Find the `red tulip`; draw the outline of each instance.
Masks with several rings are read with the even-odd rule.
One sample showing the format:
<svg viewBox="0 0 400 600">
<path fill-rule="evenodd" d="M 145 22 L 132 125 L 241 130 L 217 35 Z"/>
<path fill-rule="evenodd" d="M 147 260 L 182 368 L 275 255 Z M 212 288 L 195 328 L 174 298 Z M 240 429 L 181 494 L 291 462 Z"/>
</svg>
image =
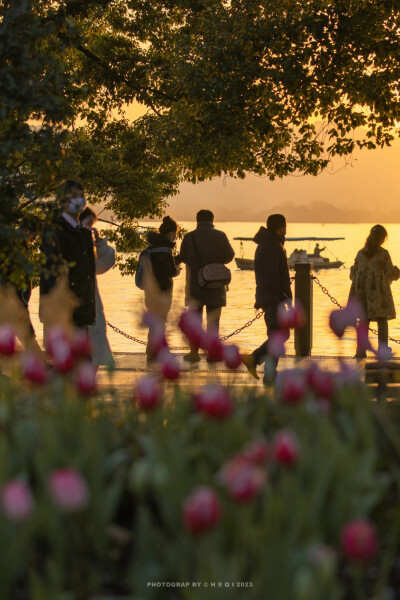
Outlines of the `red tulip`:
<svg viewBox="0 0 400 600">
<path fill-rule="evenodd" d="M 85 396 L 91 396 L 97 392 L 96 369 L 92 364 L 88 362 L 84 362 L 78 367 L 76 383 L 78 391 Z"/>
<path fill-rule="evenodd" d="M 226 389 L 218 384 L 210 384 L 205 386 L 202 390 L 194 395 L 194 401 L 196 409 L 209 417 L 215 419 L 224 419 L 230 415 L 233 409 L 232 401 Z"/>
<path fill-rule="evenodd" d="M 367 350 L 372 350 L 372 346 L 369 339 L 369 328 L 367 322 L 360 322 L 357 327 L 356 334 L 357 332 L 357 351 L 361 352 L 365 352 Z"/>
<path fill-rule="evenodd" d="M 297 329 L 301 328 L 305 326 L 307 322 L 307 316 L 303 306 L 299 301 L 295 301 L 295 303 L 291 306 L 289 308 L 285 302 L 280 303 L 277 310 L 277 318 L 278 324 L 281 329 Z"/>
<path fill-rule="evenodd" d="M 202 326 L 202 319 L 200 314 L 196 311 L 192 310 L 187 311 L 182 313 L 180 317 L 179 323 L 179 327 L 183 333 L 188 339 L 191 345 L 198 348 L 203 347 L 205 343 L 205 333 Z"/>
<path fill-rule="evenodd" d="M 257 496 L 266 480 L 266 471 L 262 469 L 251 462 L 244 455 L 237 455 L 230 460 L 223 468 L 218 475 L 219 480 L 227 489 L 232 498 L 239 503 L 245 503 L 250 501 Z"/>
<path fill-rule="evenodd" d="M 267 440 L 263 436 L 250 444 L 242 453 L 245 458 L 256 464 L 264 465 L 268 460 L 270 458 L 271 450 Z"/>
<path fill-rule="evenodd" d="M 234 344 L 230 345 L 223 345 L 223 359 L 226 365 L 230 369 L 235 369 L 239 367 L 241 363 L 241 358 L 239 348 Z"/>
<path fill-rule="evenodd" d="M 218 362 L 223 360 L 223 355 L 224 351 L 222 342 L 220 340 L 218 331 L 214 328 L 207 331 L 205 339 L 205 348 L 207 352 L 207 360 L 212 361 Z"/>
<path fill-rule="evenodd" d="M 378 540 L 375 528 L 373 524 L 367 520 L 360 519 L 347 523 L 344 527 L 341 533 L 341 546 L 346 556 L 354 562 L 364 564 L 372 561 L 376 556 L 378 549 Z"/>
<path fill-rule="evenodd" d="M 145 411 L 149 411 L 153 410 L 159 406 L 162 399 L 160 386 L 156 379 L 152 376 L 145 376 L 138 380 L 136 388 L 136 394 L 138 402 L 139 407 Z"/>
<path fill-rule="evenodd" d="M 168 344 L 165 333 L 164 327 L 159 326 L 150 329 L 149 342 L 149 348 L 150 354 L 156 357 L 160 354 L 159 353 L 168 348 Z"/>
<path fill-rule="evenodd" d="M 162 374 L 165 379 L 171 380 L 175 380 L 179 378 L 180 374 L 180 369 L 178 361 L 175 355 L 171 354 L 166 348 L 158 355 L 158 359 L 160 363 L 161 369 Z"/>
<path fill-rule="evenodd" d="M 86 481 L 80 473 L 74 469 L 70 468 L 55 470 L 50 474 L 48 482 L 50 493 L 55 504 L 59 509 L 65 512 L 76 512 L 85 508 L 89 501 L 89 491 Z"/>
<path fill-rule="evenodd" d="M 47 380 L 47 371 L 44 363 L 42 359 L 37 355 L 33 353 L 27 353 L 23 355 L 21 363 L 22 370 L 23 376 L 27 379 L 32 383 L 37 384 L 44 384 Z"/>
<path fill-rule="evenodd" d="M 185 501 L 183 507 L 183 521 L 186 529 L 194 536 L 201 535 L 214 528 L 220 520 L 222 515 L 222 510 L 218 499 L 215 493 L 212 489 L 205 486 L 200 486 L 195 489 Z"/>
<path fill-rule="evenodd" d="M 307 390 L 305 377 L 303 372 L 287 370 L 281 373 L 277 382 L 277 388 L 280 399 L 285 404 L 298 404 L 305 397 Z"/>
<path fill-rule="evenodd" d="M 268 352 L 272 357 L 277 358 L 284 356 L 285 352 L 285 343 L 289 338 L 289 334 L 288 330 L 279 330 L 271 332 L 268 338 Z"/>
<path fill-rule="evenodd" d="M 9 325 L 5 324 L 5 325 L 0 326 L 0 355 L 6 356 L 10 356 L 14 354 L 16 350 L 16 335 L 14 329 Z"/>
<path fill-rule="evenodd" d="M 72 351 L 75 357 L 80 358 L 90 358 L 92 353 L 90 339 L 88 333 L 84 330 L 80 329 L 76 329 L 73 336 L 72 341 Z"/>
<path fill-rule="evenodd" d="M 312 363 L 308 371 L 307 376 L 307 380 L 310 387 L 315 394 L 319 398 L 329 399 L 334 396 L 336 389 L 336 385 L 334 377 L 332 373 L 327 372 L 320 369 L 317 363 Z"/>
<path fill-rule="evenodd" d="M 69 342 L 60 340 L 54 347 L 51 356 L 55 369 L 61 373 L 65 373 L 72 370 L 74 366 L 74 358 L 71 347 Z"/>
<path fill-rule="evenodd" d="M 276 434 L 273 445 L 273 451 L 276 462 L 288 466 L 296 463 L 299 457 L 300 451 L 300 447 L 297 438 L 293 432 L 289 430 L 281 430 Z"/>
<path fill-rule="evenodd" d="M 9 520 L 19 522 L 26 520 L 27 518 L 31 516 L 34 510 L 34 500 L 29 486 L 23 479 L 14 479 L 5 484 L 2 489 L 0 499 L 2 512 Z"/>
<path fill-rule="evenodd" d="M 66 331 L 62 327 L 58 326 L 53 326 L 46 334 L 45 341 L 45 347 L 48 353 L 49 353 L 51 357 L 55 348 L 60 342 L 67 342 L 69 338 L 68 337 Z"/>
</svg>

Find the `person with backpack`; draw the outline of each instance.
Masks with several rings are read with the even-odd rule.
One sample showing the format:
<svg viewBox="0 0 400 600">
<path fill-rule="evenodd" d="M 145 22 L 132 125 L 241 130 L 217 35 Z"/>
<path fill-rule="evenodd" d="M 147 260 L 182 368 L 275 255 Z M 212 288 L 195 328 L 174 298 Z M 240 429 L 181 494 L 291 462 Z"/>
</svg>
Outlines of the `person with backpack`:
<svg viewBox="0 0 400 600">
<path fill-rule="evenodd" d="M 363 308 L 365 317 L 369 325 L 372 320 L 378 323 L 378 340 L 380 349 L 389 353 L 388 342 L 388 320 L 396 317 L 395 307 L 391 290 L 391 283 L 400 278 L 400 271 L 398 267 L 393 265 L 389 252 L 382 247 L 388 235 L 386 230 L 382 225 L 378 224 L 372 228 L 363 248 L 357 253 L 354 264 L 350 270 L 350 278 L 352 282 L 349 296 L 358 299 Z M 366 349 L 357 347 L 355 358 L 366 358 Z"/>
<path fill-rule="evenodd" d="M 181 261 L 186 264 L 187 276 L 186 305 L 202 314 L 205 306 L 207 317 L 207 330 L 215 329 L 218 333 L 222 307 L 226 306 L 226 290 L 231 278 L 230 271 L 225 265 L 233 260 L 235 253 L 225 233 L 214 228 L 214 214 L 209 210 L 202 209 L 196 214 L 197 226 L 195 230 L 185 235 L 182 242 L 179 257 Z M 196 347 L 191 347 L 190 351 L 183 359 L 189 362 L 198 362 L 200 358 Z"/>
<path fill-rule="evenodd" d="M 173 251 L 179 229 L 177 222 L 169 216 L 165 216 L 158 232 L 150 231 L 147 236 L 148 246 L 140 253 L 135 280 L 136 284 L 139 288 L 144 290 L 144 298 L 146 310 L 153 316 L 157 317 L 157 322 L 149 326 L 148 340 L 146 350 L 147 360 L 154 360 L 155 358 L 151 345 L 151 339 L 154 327 L 165 328 L 169 312 L 172 304 L 173 280 L 180 272 L 174 258 Z"/>
</svg>

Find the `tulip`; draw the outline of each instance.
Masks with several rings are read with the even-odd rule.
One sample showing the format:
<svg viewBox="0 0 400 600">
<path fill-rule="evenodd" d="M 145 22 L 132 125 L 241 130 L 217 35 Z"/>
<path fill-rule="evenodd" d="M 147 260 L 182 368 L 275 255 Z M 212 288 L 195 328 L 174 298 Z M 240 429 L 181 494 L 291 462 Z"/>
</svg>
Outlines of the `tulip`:
<svg viewBox="0 0 400 600">
<path fill-rule="evenodd" d="M 179 378 L 180 373 L 180 369 L 178 361 L 175 355 L 171 354 L 168 349 L 165 349 L 159 353 L 158 358 L 161 367 L 161 371 L 164 378 L 170 380 L 175 380 Z"/>
<path fill-rule="evenodd" d="M 369 340 L 369 327 L 367 322 L 360 322 L 357 327 L 356 334 L 357 332 L 357 352 L 363 353 L 367 350 L 373 350 L 371 344 Z"/>
<path fill-rule="evenodd" d="M 39 356 L 34 353 L 26 353 L 22 358 L 21 364 L 23 376 L 27 379 L 32 383 L 41 385 L 47 381 L 47 371 L 45 365 L 43 361 Z"/>
<path fill-rule="evenodd" d="M 347 557 L 354 562 L 363 564 L 371 562 L 376 556 L 378 549 L 378 540 L 376 531 L 374 526 L 370 521 L 361 519 L 349 522 L 344 527 L 341 533 L 341 545 L 344 552 Z"/>
<path fill-rule="evenodd" d="M 360 378 L 360 372 L 356 369 L 350 366 L 342 359 L 340 362 L 340 371 L 338 375 L 338 380 L 340 384 L 345 385 L 359 385 L 361 381 Z"/>
<path fill-rule="evenodd" d="M 241 504 L 246 503 L 250 501 L 257 496 L 266 480 L 266 471 L 252 463 L 244 455 L 237 455 L 230 460 L 223 468 L 218 475 L 219 480 L 227 489 L 232 498 L 237 502 Z"/>
<path fill-rule="evenodd" d="M 223 346 L 223 359 L 226 365 L 230 369 L 235 369 L 239 367 L 242 361 L 240 355 L 239 348 L 234 344 L 228 345 Z"/>
<path fill-rule="evenodd" d="M 5 516 L 11 521 L 22 522 L 32 515 L 34 508 L 34 500 L 29 486 L 23 479 L 14 479 L 5 484 L 2 489 L 0 499 L 2 511 Z"/>
<path fill-rule="evenodd" d="M 16 335 L 14 329 L 9 325 L 5 324 L 5 325 L 0 326 L 0 355 L 6 356 L 10 356 L 15 354 L 16 348 Z"/>
<path fill-rule="evenodd" d="M 156 315 L 152 313 L 148 312 L 144 312 L 143 314 L 142 321 L 142 325 L 147 326 L 145 327 L 155 328 L 159 327 L 163 324 L 162 323 L 159 317 Z"/>
<path fill-rule="evenodd" d="M 289 308 L 285 302 L 280 303 L 277 310 L 277 318 L 278 324 L 281 329 L 299 329 L 305 326 L 307 322 L 307 316 L 304 308 L 300 302 L 297 301 L 291 306 Z"/>
<path fill-rule="evenodd" d="M 273 446 L 273 452 L 276 462 L 280 464 L 289 466 L 295 464 L 298 460 L 300 452 L 300 447 L 297 438 L 293 432 L 289 430 L 281 430 L 275 435 Z"/>
<path fill-rule="evenodd" d="M 268 338 L 268 353 L 273 357 L 277 359 L 285 355 L 285 342 L 288 340 L 289 336 L 288 330 L 279 330 L 277 331 L 272 331 Z"/>
<path fill-rule="evenodd" d="M 149 348 L 150 354 L 156 357 L 160 354 L 159 353 L 168 348 L 168 344 L 165 333 L 165 330 L 163 326 L 157 326 L 153 328 L 150 328 L 149 343 Z"/>
<path fill-rule="evenodd" d="M 223 360 L 223 353 L 224 351 L 222 342 L 220 340 L 218 332 L 215 328 L 213 328 L 207 331 L 205 339 L 205 348 L 207 352 L 207 361 L 218 362 Z"/>
<path fill-rule="evenodd" d="M 89 501 L 89 491 L 86 481 L 80 473 L 74 469 L 70 468 L 64 468 L 52 472 L 48 479 L 48 484 L 51 496 L 54 503 L 58 508 L 64 512 L 78 512 L 86 507 Z"/>
<path fill-rule="evenodd" d="M 243 456 L 247 459 L 255 464 L 264 465 L 270 457 L 271 450 L 269 445 L 267 441 L 263 436 L 250 444 L 243 452 Z"/>
<path fill-rule="evenodd" d="M 307 391 L 306 380 L 303 372 L 296 370 L 285 370 L 278 377 L 277 386 L 278 394 L 283 404 L 298 404 L 304 397 Z"/>
<path fill-rule="evenodd" d="M 202 318 L 200 314 L 196 311 L 192 310 L 187 311 L 182 313 L 180 317 L 178 326 L 186 337 L 188 338 L 190 344 L 194 347 L 199 348 L 205 346 L 205 333 L 202 326 Z"/>
<path fill-rule="evenodd" d="M 202 390 L 194 395 L 194 401 L 196 409 L 209 417 L 215 419 L 220 420 L 224 419 L 230 415 L 233 409 L 232 401 L 226 389 L 218 384 L 210 384 L 205 386 Z"/>
<path fill-rule="evenodd" d="M 362 307 L 358 300 L 354 298 L 350 298 L 346 307 L 342 309 L 331 311 L 329 322 L 331 328 L 337 336 L 337 337 L 342 338 L 347 327 L 352 326 L 357 327 L 357 320 L 362 320 L 364 317 L 364 312 Z"/>
<path fill-rule="evenodd" d="M 150 411 L 156 408 L 160 405 L 161 401 L 161 390 L 159 384 L 153 376 L 143 376 L 137 383 L 136 389 L 136 393 L 138 404 L 141 409 L 146 411 Z"/>
<path fill-rule="evenodd" d="M 376 353 L 376 357 L 378 361 L 383 362 L 391 360 L 393 357 L 393 353 L 391 349 L 387 346 L 383 344 L 380 344 Z"/>
<path fill-rule="evenodd" d="M 97 392 L 96 369 L 90 362 L 85 362 L 80 365 L 77 371 L 77 377 L 76 382 L 77 388 L 80 393 L 85 396 L 91 396 Z"/>
<path fill-rule="evenodd" d="M 71 371 L 74 366 L 74 358 L 71 346 L 68 341 L 64 341 L 60 339 L 58 343 L 54 345 L 51 355 L 54 365 L 55 369 L 61 373 L 65 373 Z"/>
<path fill-rule="evenodd" d="M 89 336 L 86 331 L 81 329 L 77 329 L 74 333 L 72 341 L 72 351 L 75 357 L 80 358 L 91 358 L 91 345 Z"/>
<path fill-rule="evenodd" d="M 55 348 L 60 342 L 60 341 L 64 342 L 68 342 L 68 337 L 66 331 L 62 327 L 58 326 L 54 326 L 46 333 L 45 342 L 45 347 L 48 353 L 49 353 L 51 357 Z"/>
<path fill-rule="evenodd" d="M 327 372 L 320 369 L 317 363 L 312 363 L 308 371 L 307 376 L 307 381 L 310 387 L 317 397 L 321 399 L 329 399 L 333 397 L 336 390 L 336 386 L 334 377 L 332 373 Z"/>
<path fill-rule="evenodd" d="M 183 520 L 185 528 L 194 536 L 201 535 L 214 528 L 220 520 L 222 515 L 222 510 L 218 498 L 215 493 L 211 488 L 204 486 L 200 486 L 195 489 L 185 501 L 183 507 Z"/>
</svg>

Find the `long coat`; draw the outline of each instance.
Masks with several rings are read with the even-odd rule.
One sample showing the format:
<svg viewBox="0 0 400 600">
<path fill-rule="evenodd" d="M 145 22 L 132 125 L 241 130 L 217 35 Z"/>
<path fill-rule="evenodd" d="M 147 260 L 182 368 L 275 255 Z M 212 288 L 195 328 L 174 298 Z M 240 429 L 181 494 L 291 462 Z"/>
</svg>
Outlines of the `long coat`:
<svg viewBox="0 0 400 600">
<path fill-rule="evenodd" d="M 187 298 L 187 304 L 193 299 L 202 304 L 214 308 L 222 307 L 226 305 L 226 290 L 225 286 L 220 288 L 210 289 L 200 286 L 198 282 L 198 273 L 201 267 L 212 263 L 229 264 L 233 259 L 235 254 L 225 233 L 214 228 L 213 223 L 203 222 L 197 224 L 196 230 L 186 234 L 182 241 L 179 257 L 179 260 L 185 264 L 190 274 L 188 274 L 189 282 L 189 298 Z M 199 252 L 201 264 L 196 254 L 193 242 L 194 234 L 196 237 L 197 247 Z"/>
<path fill-rule="evenodd" d="M 83 327 L 94 323 L 96 315 L 95 300 L 95 259 L 91 231 L 78 227 L 74 228 L 62 217 L 58 217 L 50 226 L 45 228 L 42 235 L 42 243 L 41 250 L 46 258 L 45 268 L 40 278 L 40 296 L 48 294 L 56 284 L 63 269 L 67 269 L 69 287 L 79 301 L 79 305 L 73 312 L 73 320 L 76 326 Z"/>
<path fill-rule="evenodd" d="M 376 254 L 372 257 L 368 257 L 364 250 L 360 250 L 356 257 L 355 262 L 350 271 L 350 278 L 352 281 L 350 292 L 350 296 L 357 298 L 363 306 L 367 319 L 374 321 L 381 318 L 394 319 L 396 315 L 392 294 L 390 286 L 393 281 L 398 279 L 400 275 L 399 269 L 393 266 L 389 252 L 385 249 L 379 248 Z"/>
<path fill-rule="evenodd" d="M 103 304 L 100 296 L 96 277 L 96 319 L 94 325 L 88 326 L 88 331 L 91 343 L 92 353 L 92 361 L 95 366 L 101 365 L 114 366 L 114 361 L 109 343 L 107 337 L 106 330 L 107 326 L 105 316 Z M 96 256 L 95 262 L 96 268 L 96 276 L 105 273 L 113 267 L 115 263 L 115 249 L 108 244 L 107 236 L 95 242 Z"/>
<path fill-rule="evenodd" d="M 256 283 L 256 297 L 255 308 L 259 308 L 274 307 L 282 301 L 292 298 L 288 265 L 286 252 L 280 239 L 277 234 L 268 229 L 261 227 L 253 239 L 257 245 L 254 264 Z"/>
</svg>

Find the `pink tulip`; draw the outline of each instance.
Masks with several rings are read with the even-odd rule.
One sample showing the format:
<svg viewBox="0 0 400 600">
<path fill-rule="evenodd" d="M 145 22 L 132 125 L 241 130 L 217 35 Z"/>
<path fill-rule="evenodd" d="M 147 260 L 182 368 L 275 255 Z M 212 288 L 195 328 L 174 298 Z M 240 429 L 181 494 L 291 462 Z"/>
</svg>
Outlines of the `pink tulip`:
<svg viewBox="0 0 400 600">
<path fill-rule="evenodd" d="M 74 365 L 74 358 L 71 344 L 64 330 L 59 327 L 53 327 L 48 334 L 45 341 L 46 348 L 54 364 L 55 369 L 61 373 L 65 373 L 73 369 Z"/>
<path fill-rule="evenodd" d="M 0 497 L 2 512 L 9 520 L 19 522 L 24 521 L 33 514 L 34 508 L 34 500 L 29 486 L 23 479 L 15 479 L 8 482 L 3 486 Z"/>
<path fill-rule="evenodd" d="M 168 344 L 165 333 L 164 327 L 156 327 L 150 329 L 149 342 L 149 348 L 150 354 L 156 357 L 160 354 L 159 353 L 168 348 Z"/>
<path fill-rule="evenodd" d="M 277 310 L 277 318 L 278 324 L 281 329 L 297 329 L 301 328 L 305 326 L 307 322 L 307 316 L 303 306 L 298 300 L 291 306 L 289 308 L 285 302 L 280 303 Z"/>
<path fill-rule="evenodd" d="M 220 340 L 219 335 L 217 330 L 213 328 L 207 331 L 205 339 L 205 348 L 207 352 L 207 360 L 218 362 L 223 360 L 223 353 L 224 351 L 222 342 Z"/>
<path fill-rule="evenodd" d="M 347 557 L 354 562 L 363 564 L 371 562 L 375 557 L 378 551 L 379 544 L 377 534 L 374 526 L 370 521 L 361 519 L 347 523 L 344 527 L 341 533 L 341 545 L 344 552 Z"/>
<path fill-rule="evenodd" d="M 220 520 L 222 515 L 222 510 L 218 499 L 215 493 L 211 488 L 204 486 L 200 486 L 195 489 L 185 501 L 183 507 L 183 520 L 185 528 L 194 536 L 201 535 L 214 528 Z"/>
<path fill-rule="evenodd" d="M 357 332 L 357 351 L 362 353 L 368 350 L 372 350 L 372 346 L 369 340 L 369 328 L 367 322 L 360 322 L 357 327 L 356 334 Z"/>
<path fill-rule="evenodd" d="M 333 397 L 336 391 L 336 385 L 334 377 L 332 373 L 327 372 L 320 369 L 317 363 L 312 363 L 308 371 L 307 376 L 307 381 L 311 389 L 318 398 L 329 399 Z"/>
<path fill-rule="evenodd" d="M 80 329 L 76 329 L 73 336 L 72 341 L 72 352 L 76 358 L 90 358 L 92 353 L 90 339 L 88 333 L 84 330 Z"/>
<path fill-rule="evenodd" d="M 249 502 L 258 495 L 266 480 L 266 472 L 258 466 L 249 461 L 244 455 L 237 455 L 230 460 L 223 468 L 218 475 L 218 479 L 227 489 L 232 498 L 240 504 Z"/>
<path fill-rule="evenodd" d="M 162 398 L 160 386 L 156 379 L 152 376 L 145 376 L 138 380 L 136 388 L 136 395 L 138 402 L 139 408 L 146 411 L 151 411 L 158 407 L 161 403 Z"/>
<path fill-rule="evenodd" d="M 86 481 L 80 473 L 74 469 L 70 468 L 64 468 L 52 472 L 49 477 L 48 484 L 51 496 L 54 503 L 58 508 L 64 512 L 77 512 L 83 509 L 88 505 L 89 499 L 89 491 Z"/>
<path fill-rule="evenodd" d="M 46 351 L 52 356 L 53 352 L 55 348 L 60 342 L 67 342 L 69 338 L 66 332 L 62 327 L 58 326 L 53 326 L 46 334 L 45 341 L 44 339 Z"/>
<path fill-rule="evenodd" d="M 220 420 L 227 418 L 233 412 L 233 405 L 230 397 L 226 389 L 220 385 L 216 384 L 210 384 L 205 386 L 202 390 L 194 395 L 194 403 L 197 410 L 210 418 Z"/>
<path fill-rule="evenodd" d="M 0 355 L 6 356 L 10 356 L 16 353 L 16 335 L 14 330 L 10 325 L 5 324 L 5 325 L 0 326 Z"/>
<path fill-rule="evenodd" d="M 21 362 L 22 374 L 27 379 L 32 383 L 40 385 L 45 383 L 48 377 L 47 372 L 45 365 L 43 361 L 39 356 L 34 353 L 27 353 L 23 355 Z"/>
<path fill-rule="evenodd" d="M 271 450 L 267 440 L 263 436 L 250 444 L 242 453 L 245 458 L 249 460 L 255 464 L 264 465 L 269 459 L 271 454 Z"/>
<path fill-rule="evenodd" d="M 274 438 L 273 451 L 276 462 L 280 464 L 289 466 L 295 464 L 298 460 L 300 452 L 300 447 L 296 435 L 290 430 L 285 429 L 278 432 Z"/>
<path fill-rule="evenodd" d="M 96 369 L 92 364 L 88 362 L 84 362 L 78 367 L 76 383 L 78 391 L 85 396 L 91 396 L 97 392 Z"/>
<path fill-rule="evenodd" d="M 162 322 L 158 316 L 150 312 L 144 312 L 143 314 L 142 321 L 142 325 L 152 328 L 158 328 L 162 326 Z"/>
<path fill-rule="evenodd" d="M 285 370 L 279 376 L 276 386 L 281 402 L 285 404 L 297 404 L 302 401 L 306 394 L 307 388 L 305 376 L 303 372 L 292 370 Z"/>
<path fill-rule="evenodd" d="M 234 344 L 230 345 L 223 345 L 223 359 L 226 365 L 230 369 L 237 369 L 240 365 L 242 363 L 239 348 Z"/>
<path fill-rule="evenodd" d="M 179 378 L 180 374 L 180 369 L 178 361 L 175 355 L 171 354 L 168 349 L 164 349 L 158 356 L 158 360 L 160 364 L 162 376 L 166 379 L 171 380 L 175 380 Z"/>
<path fill-rule="evenodd" d="M 205 333 L 202 326 L 202 319 L 200 314 L 196 311 L 192 310 L 187 311 L 182 313 L 180 317 L 179 323 L 179 327 L 183 333 L 188 339 L 191 345 L 197 348 L 203 347 L 205 343 Z"/>
<path fill-rule="evenodd" d="M 277 358 L 284 356 L 285 352 L 285 342 L 288 340 L 289 336 L 288 330 L 279 330 L 271 332 L 268 338 L 268 352 L 272 357 Z"/>
<path fill-rule="evenodd" d="M 337 336 L 337 337 L 342 338 L 347 327 L 352 326 L 356 327 L 358 320 L 362 320 L 364 317 L 364 312 L 362 307 L 358 300 L 354 298 L 350 298 L 346 307 L 342 309 L 331 311 L 329 323 L 331 328 Z"/>
</svg>

